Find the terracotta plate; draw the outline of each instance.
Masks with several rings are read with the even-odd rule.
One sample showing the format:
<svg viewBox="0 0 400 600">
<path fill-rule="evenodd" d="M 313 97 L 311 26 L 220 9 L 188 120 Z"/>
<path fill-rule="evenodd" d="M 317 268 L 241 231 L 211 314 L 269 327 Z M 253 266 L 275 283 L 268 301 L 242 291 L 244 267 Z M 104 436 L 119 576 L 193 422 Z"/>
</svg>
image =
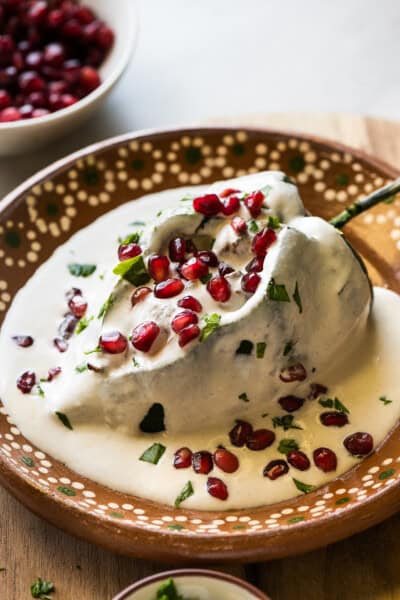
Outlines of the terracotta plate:
<svg viewBox="0 0 400 600">
<path fill-rule="evenodd" d="M 73 233 L 116 206 L 145 193 L 188 184 L 206 183 L 267 169 L 281 169 L 297 181 L 307 207 L 312 213 L 329 218 L 354 199 L 369 192 L 397 175 L 393 169 L 361 153 L 331 142 L 281 132 L 214 128 L 131 134 L 92 146 L 53 165 L 27 181 L 0 204 L 0 322 L 4 317 L 15 293 L 42 262 Z M 73 472 L 26 440 L 1 408 L 0 421 L 0 480 L 19 500 L 36 513 L 69 532 L 121 553 L 154 559 L 215 560 L 256 560 L 277 558 L 312 549 L 343 538 L 383 520 L 397 510 L 400 499 L 400 432 L 397 426 L 376 452 L 351 471 L 315 492 L 271 506 L 239 511 L 215 513 L 179 510 L 115 492 Z M 400 200 L 384 204 L 357 218 L 347 229 L 347 235 L 366 260 L 373 282 L 400 291 Z"/>
</svg>

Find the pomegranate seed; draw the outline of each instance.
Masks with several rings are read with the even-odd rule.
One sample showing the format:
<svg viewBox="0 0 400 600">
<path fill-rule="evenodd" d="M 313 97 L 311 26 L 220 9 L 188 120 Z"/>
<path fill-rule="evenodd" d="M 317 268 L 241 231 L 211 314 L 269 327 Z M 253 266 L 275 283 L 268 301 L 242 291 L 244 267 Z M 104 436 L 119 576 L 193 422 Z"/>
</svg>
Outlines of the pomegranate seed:
<svg viewBox="0 0 400 600">
<path fill-rule="evenodd" d="M 197 315 L 193 312 L 189 310 L 186 310 L 179 313 L 173 318 L 172 323 L 172 328 L 175 333 L 179 333 L 183 329 L 189 325 L 198 323 L 198 319 Z"/>
<path fill-rule="evenodd" d="M 227 188 L 220 192 L 219 196 L 224 199 L 233 194 L 240 193 L 240 190 L 232 188 Z"/>
<path fill-rule="evenodd" d="M 12 337 L 13 341 L 19 346 L 25 348 L 29 347 L 33 345 L 34 341 L 32 337 L 28 335 L 16 335 Z"/>
<path fill-rule="evenodd" d="M 73 39 L 80 39 L 83 35 L 83 29 L 81 25 L 77 19 L 71 18 L 65 22 L 62 28 L 62 32 L 65 37 Z"/>
<path fill-rule="evenodd" d="M 213 459 L 211 453 L 207 451 L 201 451 L 193 453 L 192 458 L 192 465 L 195 472 L 201 474 L 208 474 L 213 468 Z"/>
<path fill-rule="evenodd" d="M 236 212 L 240 209 L 240 201 L 238 197 L 236 196 L 230 196 L 226 201 L 222 203 L 222 211 L 225 216 L 229 216 Z"/>
<path fill-rule="evenodd" d="M 308 395 L 308 398 L 312 400 L 316 399 L 320 396 L 325 394 L 328 392 L 328 388 L 325 386 L 317 383 L 313 383 L 311 384 L 310 385 L 310 391 Z"/>
<path fill-rule="evenodd" d="M 47 45 L 44 49 L 43 58 L 46 64 L 57 67 L 61 66 L 65 60 L 65 48 L 60 43 L 52 43 Z"/>
<path fill-rule="evenodd" d="M 50 29 L 55 29 L 61 26 L 64 21 L 65 17 L 65 13 L 63 11 L 58 9 L 53 9 L 55 10 L 52 10 L 48 13 L 46 21 L 47 25 Z"/>
<path fill-rule="evenodd" d="M 179 269 L 181 276 L 188 280 L 193 280 L 200 279 L 208 275 L 208 265 L 197 257 L 193 257 L 181 265 Z"/>
<path fill-rule="evenodd" d="M 13 40 L 11 36 L 9 35 L 0 35 L 0 55 L 1 59 L 7 55 L 11 55 L 15 48 L 15 45 Z"/>
<path fill-rule="evenodd" d="M 178 306 L 187 309 L 191 310 L 195 312 L 200 313 L 201 312 L 203 307 L 202 306 L 200 302 L 194 297 L 190 295 L 186 296 L 185 296 L 178 301 Z"/>
<path fill-rule="evenodd" d="M 160 332 L 160 327 L 153 321 L 146 321 L 135 327 L 132 333 L 131 342 L 134 347 L 138 350 L 144 352 L 149 352 L 153 344 Z"/>
<path fill-rule="evenodd" d="M 253 433 L 253 428 L 250 423 L 246 422 L 247 421 L 238 420 L 233 428 L 229 433 L 230 440 L 232 444 L 237 447 L 243 447 L 246 443 L 248 439 Z"/>
<path fill-rule="evenodd" d="M 34 92 L 30 94 L 29 94 L 27 98 L 28 102 L 33 106 L 36 108 L 40 108 L 45 107 L 49 104 L 46 97 L 43 92 Z"/>
<path fill-rule="evenodd" d="M 133 306 L 144 300 L 147 295 L 151 293 L 151 289 L 150 288 L 146 286 L 141 286 L 143 287 L 139 287 L 132 293 L 131 298 L 131 302 L 132 306 Z"/>
<path fill-rule="evenodd" d="M 298 363 L 281 370 L 279 377 L 280 377 L 281 381 L 285 382 L 302 381 L 307 378 L 307 373 L 305 367 L 300 363 Z"/>
<path fill-rule="evenodd" d="M 263 229 L 255 235 L 252 241 L 252 251 L 258 256 L 265 256 L 269 247 L 277 240 L 277 236 L 274 230 L 267 228 Z"/>
<path fill-rule="evenodd" d="M 27 66 L 34 70 L 39 68 L 43 62 L 43 53 L 39 51 L 32 51 L 27 54 L 25 58 L 25 62 Z M 19 70 L 22 69 L 22 65 L 18 64 L 19 62 L 19 56 L 14 55 L 14 64 Z"/>
<path fill-rule="evenodd" d="M 244 200 L 244 202 L 252 217 L 255 218 L 259 216 L 264 199 L 264 195 L 261 191 L 257 191 L 248 195 Z"/>
<path fill-rule="evenodd" d="M 360 456 L 365 456 L 371 453 L 374 444 L 373 439 L 371 435 L 365 432 L 356 432 L 346 437 L 343 443 L 348 452 L 353 455 Z"/>
<path fill-rule="evenodd" d="M 37 24 L 43 21 L 46 15 L 48 6 L 46 1 L 41 1 L 41 0 L 33 3 L 30 7 L 28 11 L 28 17 L 31 23 Z"/>
<path fill-rule="evenodd" d="M 256 256 L 247 264 L 245 268 L 247 272 L 261 272 L 263 269 L 265 257 L 263 256 Z"/>
<path fill-rule="evenodd" d="M 186 327 L 182 330 L 181 331 L 179 335 L 179 346 L 182 347 L 186 346 L 192 340 L 197 338 L 200 334 L 200 328 L 196 325 L 193 324 Z"/>
<path fill-rule="evenodd" d="M 67 108 L 77 103 L 78 102 L 78 98 L 70 94 L 62 94 L 60 98 L 60 108 Z"/>
<path fill-rule="evenodd" d="M 99 345 L 102 351 L 109 354 L 118 354 L 122 353 L 126 350 L 128 343 L 127 338 L 123 334 L 118 331 L 113 331 L 104 333 L 100 336 L 99 341 Z"/>
<path fill-rule="evenodd" d="M 204 263 L 209 267 L 217 267 L 219 262 L 218 258 L 214 252 L 205 250 L 203 251 L 199 251 L 196 256 Z"/>
<path fill-rule="evenodd" d="M 262 450 L 272 445 L 276 437 L 274 432 L 270 430 L 264 429 L 260 429 L 252 432 L 248 437 L 246 443 L 247 448 L 251 450 L 256 451 Z"/>
<path fill-rule="evenodd" d="M 63 338 L 59 337 L 55 338 L 54 337 L 53 343 L 54 345 L 60 353 L 64 353 L 68 348 L 68 344 Z"/>
<path fill-rule="evenodd" d="M 223 303 L 228 301 L 231 295 L 231 290 L 229 282 L 225 278 L 221 276 L 214 276 L 207 284 L 207 290 L 215 301 Z"/>
<path fill-rule="evenodd" d="M 247 233 L 247 225 L 246 221 L 242 218 L 238 216 L 233 218 L 230 224 L 233 229 L 237 235 L 241 236 Z"/>
<path fill-rule="evenodd" d="M 254 294 L 257 289 L 259 284 L 261 280 L 261 278 L 257 273 L 253 272 L 248 273 L 242 277 L 241 284 L 242 290 L 246 292 L 247 293 Z"/>
<path fill-rule="evenodd" d="M 63 77 L 67 83 L 72 84 L 76 84 L 80 80 L 81 66 L 81 62 L 75 59 L 71 59 L 64 62 L 62 71 Z"/>
<path fill-rule="evenodd" d="M 179 279 L 175 278 L 171 278 L 161 282 L 156 285 L 154 289 L 154 295 L 158 298 L 165 299 L 173 297 L 181 293 L 184 288 L 183 282 Z"/>
<path fill-rule="evenodd" d="M 168 277 L 169 273 L 169 268 L 170 262 L 167 256 L 154 254 L 148 258 L 148 270 L 150 275 L 154 281 L 159 282 L 165 281 Z"/>
<path fill-rule="evenodd" d="M 47 381 L 50 382 L 61 373 L 62 370 L 61 367 L 52 367 L 54 368 L 50 368 L 48 372 L 48 377 Z"/>
<path fill-rule="evenodd" d="M 68 305 L 72 313 L 76 318 L 80 319 L 85 315 L 87 308 L 87 302 L 83 299 L 82 295 L 77 295 L 75 296 L 69 300 Z"/>
<path fill-rule="evenodd" d="M 9 107 L 4 109 L 0 112 L 0 123 L 12 122 L 20 120 L 22 117 L 20 112 L 17 108 L 13 107 Z"/>
<path fill-rule="evenodd" d="M 83 33 L 85 41 L 89 44 L 97 43 L 96 42 L 96 37 L 100 26 L 100 22 L 96 20 L 94 20 L 94 21 L 88 24 L 84 27 Z"/>
<path fill-rule="evenodd" d="M 81 289 L 74 287 L 70 288 L 65 294 L 65 296 L 68 302 L 75 296 L 79 295 L 82 296 L 82 292 Z"/>
<path fill-rule="evenodd" d="M 278 401 L 283 410 L 284 410 L 290 413 L 295 411 L 299 409 L 303 406 L 304 402 L 304 399 L 302 398 L 291 395 L 287 395 L 289 396 L 282 397 L 278 399 Z"/>
<path fill-rule="evenodd" d="M 44 108 L 37 108 L 33 110 L 32 114 L 32 118 L 37 118 L 41 117 L 46 116 L 51 113 L 50 112 L 50 111 Z"/>
<path fill-rule="evenodd" d="M 323 425 L 327 426 L 331 426 L 342 427 L 350 422 L 349 421 L 346 413 L 335 411 L 328 411 L 320 414 L 320 420 Z"/>
<path fill-rule="evenodd" d="M 306 455 L 306 454 L 301 451 L 297 450 L 292 450 L 287 455 L 287 460 L 291 466 L 299 470 L 304 471 L 310 469 L 310 461 Z"/>
<path fill-rule="evenodd" d="M 337 459 L 336 455 L 333 451 L 328 448 L 321 447 L 316 449 L 313 453 L 313 457 L 315 465 L 320 469 L 325 472 L 330 472 L 336 470 L 337 464 Z"/>
<path fill-rule="evenodd" d="M 19 86 L 23 93 L 27 93 L 43 91 L 45 87 L 45 81 L 40 77 L 36 71 L 25 71 L 19 76 L 18 81 Z"/>
<path fill-rule="evenodd" d="M 73 334 L 75 330 L 78 320 L 73 314 L 67 314 L 59 326 L 58 330 L 59 336 L 66 340 L 70 338 Z"/>
<path fill-rule="evenodd" d="M 104 49 L 107 50 L 111 48 L 114 42 L 114 33 L 109 27 L 105 26 L 101 26 L 97 33 L 96 40 L 99 46 Z"/>
<path fill-rule="evenodd" d="M 68 86 L 66 82 L 64 81 L 52 81 L 48 83 L 48 88 L 49 94 L 56 94 L 60 95 L 65 94 L 68 90 Z"/>
<path fill-rule="evenodd" d="M 95 17 L 94 13 L 92 11 L 89 7 L 85 6 L 78 6 L 77 9 L 74 14 L 75 18 L 77 18 L 79 22 L 86 25 L 94 21 Z"/>
<path fill-rule="evenodd" d="M 218 270 L 220 275 L 224 277 L 230 273 L 234 272 L 234 269 L 228 264 L 224 262 L 220 262 L 218 266 Z"/>
<path fill-rule="evenodd" d="M 142 253 L 142 249 L 139 244 L 133 243 L 123 244 L 119 246 L 118 251 L 118 257 L 121 262 L 129 259 L 139 255 Z"/>
<path fill-rule="evenodd" d="M 22 119 L 27 119 L 32 118 L 34 108 L 32 105 L 28 104 L 25 104 L 21 106 L 19 110 L 21 115 Z"/>
<path fill-rule="evenodd" d="M 207 491 L 211 496 L 223 501 L 228 498 L 228 490 L 226 485 L 221 479 L 213 477 L 209 477 L 207 481 Z"/>
<path fill-rule="evenodd" d="M 271 480 L 275 480 L 280 477 L 284 475 L 289 472 L 289 467 L 285 460 L 280 459 L 276 459 L 269 462 L 264 469 L 263 472 L 264 477 L 268 477 Z"/>
<path fill-rule="evenodd" d="M 222 209 L 222 204 L 216 194 L 207 194 L 198 197 L 193 200 L 193 207 L 195 211 L 202 214 L 206 216 L 214 216 L 218 214 Z"/>
<path fill-rule="evenodd" d="M 25 394 L 30 393 L 32 389 L 36 382 L 36 376 L 34 372 L 30 371 L 27 371 L 18 377 L 17 382 L 17 386 L 20 391 Z"/>
<path fill-rule="evenodd" d="M 232 473 L 236 471 L 239 467 L 239 461 L 237 457 L 232 453 L 224 448 L 218 448 L 214 453 L 213 457 L 216 465 L 218 467 L 225 472 Z"/>
<path fill-rule="evenodd" d="M 100 77 L 97 71 L 93 68 L 88 66 L 84 66 L 80 71 L 80 82 L 86 92 L 90 92 L 97 88 L 101 83 Z"/>
<path fill-rule="evenodd" d="M 172 261 L 181 263 L 185 261 L 186 245 L 186 240 L 181 237 L 175 237 L 170 241 L 169 246 L 169 256 Z"/>
<path fill-rule="evenodd" d="M 6 90 L 0 89 L 0 110 L 4 110 L 2 109 L 7 108 L 11 105 L 11 98 L 9 94 Z"/>
<path fill-rule="evenodd" d="M 175 452 L 173 461 L 173 465 L 176 469 L 180 469 L 189 468 L 192 463 L 192 451 L 186 447 L 182 447 Z"/>
</svg>

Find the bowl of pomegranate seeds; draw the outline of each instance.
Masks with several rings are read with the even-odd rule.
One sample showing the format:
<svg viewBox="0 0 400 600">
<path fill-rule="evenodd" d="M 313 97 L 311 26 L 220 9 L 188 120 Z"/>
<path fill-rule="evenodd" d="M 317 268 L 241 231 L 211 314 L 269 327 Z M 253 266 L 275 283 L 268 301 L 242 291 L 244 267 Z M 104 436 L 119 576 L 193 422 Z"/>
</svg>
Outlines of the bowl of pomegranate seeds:
<svg viewBox="0 0 400 600">
<path fill-rule="evenodd" d="M 0 156 L 26 153 L 76 128 L 96 110 L 108 95 L 128 65 L 136 42 L 137 32 L 137 15 L 134 2 L 130 0 L 120 0 L 117 11 L 110 1 L 101 0 L 1 0 L 0 5 Z"/>
<path fill-rule="evenodd" d="M 381 202 L 398 191 L 398 182 L 380 187 L 397 176 L 393 169 L 356 150 L 309 136 L 249 129 L 191 128 L 183 130 L 128 134 L 86 148 L 41 171 L 0 203 L 0 482 L 32 510 L 68 532 L 127 555 L 162 560 L 188 561 L 273 559 L 314 549 L 356 533 L 394 513 L 400 503 L 400 395 L 397 378 L 400 349 L 399 253 L 393 228 L 400 217 L 399 202 Z M 358 197 L 348 211 L 344 199 Z"/>
<path fill-rule="evenodd" d="M 178 569 L 155 574 L 136 582 L 117 595 L 113 600 L 199 600 L 203 598 L 208 598 L 228 600 L 271 600 L 263 592 L 246 581 L 223 572 L 201 569 Z"/>
</svg>

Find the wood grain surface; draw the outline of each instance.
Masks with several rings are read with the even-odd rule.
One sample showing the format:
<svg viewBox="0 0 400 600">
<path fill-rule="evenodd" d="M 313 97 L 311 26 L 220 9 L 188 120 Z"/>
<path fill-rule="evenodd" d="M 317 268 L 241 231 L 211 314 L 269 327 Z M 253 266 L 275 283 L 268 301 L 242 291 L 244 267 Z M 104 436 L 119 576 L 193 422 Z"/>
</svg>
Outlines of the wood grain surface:
<svg viewBox="0 0 400 600">
<path fill-rule="evenodd" d="M 54 600 L 107 600 L 130 583 L 145 576 L 176 565 L 172 563 L 164 565 L 121 557 L 71 537 L 44 522 L 26 510 L 5 491 L 0 488 L 0 570 L 0 600 L 25 600 L 30 598 L 30 583 L 39 576 L 55 582 Z M 242 566 L 223 565 L 217 568 L 246 578 L 267 592 L 275 600 L 400 600 L 400 515 L 368 531 L 345 541 L 303 556 L 263 564 Z M 258 126 L 287 129 L 292 131 L 316 134 L 360 148 L 382 159 L 400 169 L 400 124 L 359 116 L 331 114 L 291 114 L 254 115 L 228 121 L 222 124 Z"/>
</svg>

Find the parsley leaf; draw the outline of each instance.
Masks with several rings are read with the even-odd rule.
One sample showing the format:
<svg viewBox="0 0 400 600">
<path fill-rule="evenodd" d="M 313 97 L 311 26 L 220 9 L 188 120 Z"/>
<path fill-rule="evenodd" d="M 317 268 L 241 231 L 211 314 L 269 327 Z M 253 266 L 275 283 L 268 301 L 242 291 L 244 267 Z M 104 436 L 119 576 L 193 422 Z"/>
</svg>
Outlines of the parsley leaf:
<svg viewBox="0 0 400 600">
<path fill-rule="evenodd" d="M 70 430 L 73 430 L 73 428 L 69 419 L 66 414 L 56 411 L 55 413 L 56 415 L 64 426 Z"/>
<path fill-rule="evenodd" d="M 113 304 L 115 300 L 114 294 L 110 294 L 110 295 L 103 304 L 98 314 L 97 318 L 99 319 L 105 316 L 105 314 L 109 311 Z"/>
<path fill-rule="evenodd" d="M 282 416 L 277 416 L 272 418 L 273 428 L 281 427 L 286 431 L 290 429 L 303 429 L 302 427 L 293 423 L 294 419 L 294 415 L 286 415 Z"/>
<path fill-rule="evenodd" d="M 254 219 L 251 219 L 247 221 L 247 225 L 250 232 L 252 233 L 256 233 L 259 231 L 259 227 L 257 223 Z"/>
<path fill-rule="evenodd" d="M 120 245 L 127 245 L 133 243 L 138 243 L 140 239 L 141 235 L 141 233 L 137 232 L 133 232 L 124 238 L 119 240 Z"/>
<path fill-rule="evenodd" d="M 381 396 L 379 399 L 385 406 L 392 403 L 392 400 L 387 399 L 387 397 L 385 396 Z"/>
<path fill-rule="evenodd" d="M 178 592 L 174 582 L 171 577 L 161 584 L 157 590 L 156 600 L 185 600 Z"/>
<path fill-rule="evenodd" d="M 283 454 L 287 454 L 291 451 L 295 450 L 299 450 L 299 446 L 295 439 L 291 439 L 285 438 L 281 440 L 280 441 L 278 447 L 278 451 Z"/>
<path fill-rule="evenodd" d="M 210 315 L 205 315 L 203 318 L 206 324 L 203 328 L 201 332 L 200 338 L 200 342 L 207 340 L 210 335 L 219 328 L 221 319 L 221 315 L 217 314 L 218 313 L 214 313 Z"/>
<path fill-rule="evenodd" d="M 250 401 L 246 393 L 244 392 L 242 393 L 237 397 L 241 400 L 245 402 L 249 402 Z"/>
<path fill-rule="evenodd" d="M 213 275 L 211 274 L 213 273 L 208 273 L 208 274 L 200 278 L 201 283 L 206 284 L 209 282 Z"/>
<path fill-rule="evenodd" d="M 305 494 L 307 494 L 315 490 L 317 486 L 310 485 L 293 478 L 293 481 L 297 489 Z"/>
<path fill-rule="evenodd" d="M 276 284 L 274 279 L 271 279 L 268 285 L 267 290 L 267 295 L 268 299 L 275 301 L 290 302 L 290 298 L 287 292 L 285 285 L 281 284 Z"/>
<path fill-rule="evenodd" d="M 258 342 L 256 345 L 256 357 L 260 359 L 264 357 L 265 352 L 266 348 L 266 343 L 264 342 Z"/>
<path fill-rule="evenodd" d="M 347 408 L 339 399 L 335 397 L 334 399 L 330 398 L 322 398 L 318 401 L 321 406 L 325 408 L 333 408 L 338 411 L 341 412 L 349 414 L 349 410 Z"/>
<path fill-rule="evenodd" d="M 157 465 L 159 461 L 165 452 L 166 448 L 165 446 L 159 443 L 155 443 L 145 450 L 138 460 L 146 462 Z"/>
<path fill-rule="evenodd" d="M 146 283 L 151 279 L 146 269 L 144 261 L 142 255 L 139 255 L 119 263 L 113 270 L 113 273 L 120 276 L 126 280 L 130 283 L 135 286 L 139 286 Z"/>
<path fill-rule="evenodd" d="M 78 277 L 87 277 L 91 275 L 97 269 L 96 265 L 92 264 L 88 264 L 70 263 L 72 264 L 68 264 L 68 269 L 71 275 Z"/>
<path fill-rule="evenodd" d="M 45 393 L 41 385 L 39 384 L 37 384 L 36 388 L 38 396 L 43 398 L 44 396 L 45 398 Z"/>
<path fill-rule="evenodd" d="M 296 303 L 299 309 L 299 310 L 300 315 L 303 311 L 302 303 L 300 295 L 298 286 L 298 282 L 296 280 L 295 291 L 294 289 L 293 299 Z"/>
<path fill-rule="evenodd" d="M 51 600 L 51 598 L 48 594 L 54 591 L 55 587 L 53 583 L 49 581 L 42 580 L 39 576 L 36 581 L 32 583 L 30 589 L 32 598 L 38 598 L 41 600 Z"/>
<path fill-rule="evenodd" d="M 291 342 L 287 342 L 285 345 L 283 352 L 283 356 L 286 356 L 292 351 L 293 347 L 293 343 Z"/>
<path fill-rule="evenodd" d="M 88 370 L 87 364 L 86 363 L 82 363 L 84 364 L 78 365 L 75 367 L 75 371 L 78 373 L 82 373 L 87 370 Z"/>
<path fill-rule="evenodd" d="M 281 225 L 278 217 L 274 216 L 269 216 L 267 226 L 271 229 L 279 229 Z"/>
<path fill-rule="evenodd" d="M 252 353 L 254 345 L 250 340 L 241 340 L 241 341 L 236 351 L 236 354 L 242 354 L 249 355 Z"/>
<path fill-rule="evenodd" d="M 92 316 L 88 318 L 86 317 L 82 317 L 78 322 L 75 331 L 76 334 L 78 335 L 88 327 L 90 323 L 94 318 L 93 316 Z"/>
<path fill-rule="evenodd" d="M 180 493 L 177 497 L 175 501 L 175 507 L 178 508 L 181 504 L 183 502 L 195 493 L 191 481 L 188 481 L 185 485 Z"/>
</svg>

